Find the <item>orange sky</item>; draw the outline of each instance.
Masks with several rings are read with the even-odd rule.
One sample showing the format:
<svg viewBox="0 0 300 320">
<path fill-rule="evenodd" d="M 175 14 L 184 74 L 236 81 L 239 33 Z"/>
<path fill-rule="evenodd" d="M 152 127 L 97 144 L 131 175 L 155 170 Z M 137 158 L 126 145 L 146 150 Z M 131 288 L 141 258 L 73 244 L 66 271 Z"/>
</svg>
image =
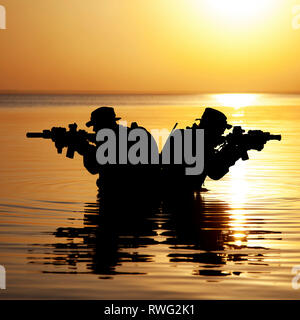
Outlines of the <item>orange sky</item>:
<svg viewBox="0 0 300 320">
<path fill-rule="evenodd" d="M 7 30 L 0 30 L 0 90 L 41 91 L 89 91 L 112 92 L 291 92 L 300 92 L 300 29 L 296 30 L 292 28 L 293 15 L 292 11 L 293 5 L 300 4 L 300 0 L 266 0 L 266 7 L 252 13 L 236 12 L 231 7 L 234 0 L 221 0 L 227 5 L 227 9 L 219 5 L 217 0 L 46 0 L 0 0 L 0 5 L 6 6 L 7 18 Z M 238 0 L 245 1 L 245 5 L 254 0 Z"/>
</svg>

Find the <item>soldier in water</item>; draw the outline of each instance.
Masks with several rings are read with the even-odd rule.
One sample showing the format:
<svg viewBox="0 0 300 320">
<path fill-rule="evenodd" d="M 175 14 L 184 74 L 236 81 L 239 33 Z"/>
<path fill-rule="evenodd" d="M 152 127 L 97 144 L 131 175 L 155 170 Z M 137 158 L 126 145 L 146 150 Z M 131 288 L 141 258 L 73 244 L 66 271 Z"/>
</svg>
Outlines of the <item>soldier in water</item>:
<svg viewBox="0 0 300 320">
<path fill-rule="evenodd" d="M 96 134 L 101 130 L 106 129 L 111 129 L 116 138 L 115 150 L 116 154 L 116 160 L 115 164 L 99 164 L 96 156 L 97 150 L 104 141 L 91 143 L 85 138 L 76 141 L 76 151 L 83 156 L 83 162 L 86 169 L 92 174 L 99 174 L 99 178 L 97 182 L 100 192 L 104 192 L 106 196 L 118 193 L 119 194 L 131 193 L 136 196 L 137 201 L 149 192 L 152 192 L 153 185 L 158 183 L 159 177 L 158 177 L 160 169 L 158 165 L 151 165 L 151 147 L 158 155 L 158 150 L 156 142 L 149 132 L 144 128 L 138 126 L 134 121 L 129 128 L 117 123 L 121 118 L 117 117 L 113 108 L 109 107 L 102 107 L 92 111 L 90 120 L 86 124 L 87 127 L 91 127 Z M 140 129 L 145 132 L 147 136 L 148 160 L 148 164 L 131 164 L 128 160 L 128 151 L 136 141 L 129 141 L 128 136 L 133 129 Z M 122 147 L 124 148 L 123 143 L 125 146 L 126 159 L 120 160 L 120 155 Z"/>
<path fill-rule="evenodd" d="M 229 168 L 235 164 L 238 159 L 249 160 L 247 151 L 251 149 L 261 151 L 264 147 L 265 143 L 270 140 L 281 140 L 281 136 L 272 134 L 258 130 L 251 130 L 247 133 L 240 127 L 234 127 L 232 132 L 224 136 L 225 131 L 231 129 L 232 125 L 228 124 L 226 116 L 221 112 L 212 108 L 206 108 L 201 118 L 196 120 L 201 122 L 199 124 L 195 123 L 192 126 L 185 129 L 179 129 L 171 134 L 165 146 L 171 144 L 171 149 L 175 149 L 176 145 L 175 141 L 176 131 L 181 131 L 190 130 L 192 133 L 192 147 L 194 154 L 196 149 L 196 143 L 195 134 L 198 129 L 204 130 L 204 140 L 203 151 L 204 169 L 200 175 L 187 175 L 185 169 L 187 165 L 185 163 L 181 164 L 176 164 L 173 157 L 169 165 L 163 165 L 163 173 L 164 189 L 168 192 L 174 192 L 173 186 L 178 186 L 174 189 L 187 191 L 190 190 L 201 190 L 205 180 L 208 177 L 214 180 L 219 180 L 229 172 Z M 162 153 L 164 152 L 164 146 Z"/>
<path fill-rule="evenodd" d="M 233 127 L 227 123 L 227 117 L 220 111 L 210 108 L 206 108 L 201 118 L 199 124 L 195 123 L 190 127 L 173 131 L 166 143 L 159 158 L 156 142 L 149 132 L 144 128 L 138 126 L 134 121 L 129 128 L 116 123 L 119 119 L 116 115 L 112 107 L 102 107 L 93 111 L 90 120 L 85 125 L 93 128 L 94 134 L 81 130 L 77 131 L 77 124 L 69 125 L 70 131 L 60 127 L 54 127 L 50 130 L 45 130 L 41 133 L 28 133 L 26 137 L 31 137 L 52 139 L 59 153 L 61 153 L 63 148 L 67 146 L 67 157 L 73 158 L 75 150 L 82 156 L 85 168 L 92 174 L 101 175 L 97 182 L 100 192 L 110 196 L 114 194 L 129 194 L 138 200 L 150 194 L 154 197 L 166 191 L 174 196 L 174 192 L 191 191 L 200 190 L 207 177 L 218 181 L 228 172 L 230 167 L 239 159 L 248 160 L 247 151 L 251 149 L 261 151 L 268 140 L 281 140 L 281 136 L 258 130 L 251 130 L 246 133 L 241 127 L 234 127 L 231 133 L 224 135 L 225 131 Z M 192 167 L 191 162 L 185 159 L 193 159 L 193 154 L 201 155 L 201 166 L 203 170 L 199 170 L 191 175 L 187 174 L 187 168 Z M 106 145 L 112 147 L 112 161 L 99 162 L 98 152 L 105 150 L 102 154 L 102 158 L 108 159 L 111 152 L 110 148 L 105 149 Z M 204 140 L 200 141 L 202 148 L 199 153 L 199 130 Z M 170 155 L 168 163 L 163 162 L 165 153 Z M 178 154 L 182 162 L 178 162 Z M 113 136 L 111 142 L 108 136 Z M 190 150 L 187 156 L 186 149 Z M 156 158 L 157 154 L 157 162 L 152 160 Z M 134 162 L 131 155 L 134 154 Z M 176 136 L 182 138 L 177 140 Z M 107 130 L 111 134 L 106 134 Z M 186 141 L 185 137 L 190 137 Z"/>
</svg>

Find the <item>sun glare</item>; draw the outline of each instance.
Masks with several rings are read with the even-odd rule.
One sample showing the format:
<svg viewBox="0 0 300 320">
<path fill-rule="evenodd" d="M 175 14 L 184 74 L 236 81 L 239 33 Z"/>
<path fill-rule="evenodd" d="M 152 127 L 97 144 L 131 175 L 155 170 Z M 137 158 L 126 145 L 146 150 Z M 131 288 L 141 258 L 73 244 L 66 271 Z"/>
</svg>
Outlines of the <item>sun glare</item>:
<svg viewBox="0 0 300 320">
<path fill-rule="evenodd" d="M 246 200 L 246 198 L 248 190 L 248 184 L 245 177 L 246 171 L 246 163 L 240 160 L 236 165 L 230 168 L 231 186 L 231 193 L 232 197 L 231 201 L 232 205 L 232 209 L 242 209 Z"/>
<path fill-rule="evenodd" d="M 229 107 L 233 107 L 236 109 L 252 105 L 256 102 L 258 98 L 258 94 L 216 94 L 215 96 L 214 94 L 214 99 L 223 106 Z"/>
<path fill-rule="evenodd" d="M 206 0 L 208 8 L 215 14 L 220 17 L 223 17 L 228 19 L 232 22 L 236 21 L 245 22 L 250 19 L 255 19 L 262 15 L 267 15 L 272 7 L 274 0 Z"/>
</svg>

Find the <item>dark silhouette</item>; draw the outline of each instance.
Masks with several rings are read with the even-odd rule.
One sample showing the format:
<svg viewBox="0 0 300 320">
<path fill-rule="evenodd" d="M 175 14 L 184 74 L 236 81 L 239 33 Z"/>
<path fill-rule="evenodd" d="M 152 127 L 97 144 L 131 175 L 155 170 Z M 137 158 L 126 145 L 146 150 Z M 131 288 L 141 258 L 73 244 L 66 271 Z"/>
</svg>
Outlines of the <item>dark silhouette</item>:
<svg viewBox="0 0 300 320">
<path fill-rule="evenodd" d="M 110 107 L 102 107 L 95 110 L 91 113 L 91 119 L 86 124 L 87 128 L 92 126 L 94 133 L 89 133 L 83 130 L 77 130 L 76 123 L 69 125 L 69 132 L 64 128 L 58 127 L 54 127 L 50 130 L 45 130 L 41 133 L 27 133 L 27 137 L 32 138 L 39 138 L 52 139 L 55 143 L 58 153 L 62 153 L 62 148 L 67 147 L 67 157 L 73 158 L 75 151 L 82 155 L 85 168 L 92 174 L 99 174 L 99 178 L 96 183 L 101 193 L 113 193 L 122 194 L 122 191 L 130 189 L 134 195 L 135 193 L 137 198 L 142 197 L 150 192 L 154 195 L 156 189 L 152 189 L 153 185 L 158 183 L 159 179 L 160 169 L 159 164 L 151 165 L 151 147 L 156 152 L 158 158 L 158 150 L 156 142 L 149 132 L 145 128 L 138 126 L 137 122 L 133 122 L 130 127 L 124 127 L 116 122 L 122 118 L 116 117 L 114 109 Z M 121 163 L 120 149 L 123 141 L 120 141 L 119 132 L 126 132 L 124 137 L 127 141 L 126 152 L 128 156 L 128 151 L 136 141 L 128 141 L 128 137 L 132 129 L 142 129 L 146 134 L 148 139 L 147 143 L 148 153 L 148 164 L 130 164 L 126 158 L 126 163 Z M 97 149 L 103 142 L 96 141 L 96 133 L 102 129 L 110 129 L 115 133 L 116 141 L 116 164 L 109 163 L 101 165 L 97 162 L 96 155 Z"/>
<path fill-rule="evenodd" d="M 88 127 L 92 127 L 95 133 L 102 129 L 112 129 L 117 138 L 116 145 L 116 164 L 99 165 L 96 159 L 96 153 L 97 149 L 101 143 L 92 144 L 86 139 L 82 139 L 77 145 L 76 151 L 83 156 L 84 166 L 91 174 L 100 174 L 97 184 L 101 192 L 116 193 L 121 194 L 124 188 L 129 189 L 139 197 L 141 197 L 151 191 L 152 186 L 158 181 L 159 167 L 150 165 L 151 150 L 151 146 L 158 148 L 151 134 L 146 129 L 139 126 L 135 122 L 131 124 L 131 128 L 126 128 L 116 123 L 120 119 L 115 116 L 114 109 L 109 107 L 101 107 L 92 112 L 90 121 L 86 124 Z M 135 165 L 133 165 L 128 162 L 128 157 L 125 164 L 120 163 L 120 145 L 124 142 L 120 141 L 119 132 L 122 130 L 126 129 L 126 136 L 127 144 L 126 151 L 128 156 L 128 151 L 134 143 L 134 141 L 128 141 L 128 138 L 130 131 L 138 128 L 146 132 L 148 139 L 148 157 L 149 165 L 139 163 Z"/>
<path fill-rule="evenodd" d="M 29 256 L 31 263 L 40 263 L 52 266 L 67 266 L 67 270 L 55 269 L 43 271 L 48 272 L 80 273 L 79 263 L 85 263 L 88 271 L 99 275 L 103 278 L 110 278 L 117 274 L 130 273 L 138 274 L 143 272 L 122 269 L 122 265 L 129 262 L 147 263 L 153 261 L 154 257 L 149 253 L 141 253 L 140 248 L 149 248 L 160 244 L 167 245 L 169 249 L 168 258 L 171 263 L 199 263 L 199 268 L 191 272 L 195 275 L 214 276 L 239 275 L 242 271 L 238 267 L 233 271 L 222 268 L 228 261 L 239 262 L 247 262 L 249 253 L 239 253 L 236 249 L 247 248 L 247 237 L 257 233 L 248 229 L 239 246 L 233 242 L 234 231 L 230 226 L 230 208 L 226 203 L 215 200 L 212 204 L 205 202 L 197 190 L 201 190 L 206 177 L 217 180 L 222 178 L 238 159 L 248 160 L 247 151 L 253 149 L 260 151 L 268 140 L 280 140 L 282 136 L 275 136 L 259 131 L 250 131 L 246 134 L 240 127 L 236 127 L 226 136 L 224 131 L 232 128 L 224 114 L 211 108 L 206 109 L 199 124 L 195 123 L 186 129 L 191 129 L 194 135 L 197 129 L 204 129 L 204 171 L 199 175 L 185 175 L 186 163 L 176 164 L 171 157 L 171 164 L 152 165 L 149 158 L 149 164 L 116 163 L 100 165 L 96 158 L 97 149 L 102 142 L 96 141 L 96 133 L 102 129 L 110 129 L 116 133 L 116 151 L 119 152 L 122 142 L 118 137 L 118 132 L 125 128 L 118 124 L 113 108 L 101 107 L 92 112 L 90 121 L 85 124 L 95 132 L 89 133 L 83 130 L 77 130 L 77 124 L 70 125 L 68 130 L 56 127 L 39 133 L 28 133 L 27 137 L 39 137 L 52 139 L 59 153 L 66 147 L 68 157 L 73 158 L 75 151 L 82 155 L 85 168 L 92 174 L 100 174 L 97 183 L 99 190 L 97 203 L 87 203 L 84 212 L 84 226 L 80 228 L 59 227 L 53 234 L 56 239 L 65 239 L 45 246 L 53 251 L 47 251 L 45 257 L 34 257 L 34 250 Z M 266 248 L 256 247 L 259 253 L 251 256 L 251 263 L 264 263 L 264 253 Z M 129 134 L 132 129 L 140 128 L 148 135 L 148 147 L 156 146 L 150 133 L 144 128 L 139 127 L 135 122 L 127 129 Z M 158 241 L 156 237 L 159 229 L 166 238 L 164 241 Z M 259 238 L 270 232 L 259 229 Z M 134 142 L 128 140 L 127 151 Z M 228 253 L 226 249 L 235 249 L 234 253 Z M 196 149 L 194 138 L 192 150 Z M 174 144 L 171 135 L 169 143 Z M 182 133 L 185 129 L 178 129 Z M 264 221 L 255 221 L 262 224 Z"/>
<path fill-rule="evenodd" d="M 69 130 L 63 127 L 54 127 L 50 130 L 43 130 L 43 132 L 30 132 L 25 135 L 29 138 L 38 138 L 51 139 L 55 144 L 58 153 L 61 154 L 66 146 L 67 150 L 66 156 L 72 159 L 74 156 L 75 148 L 81 145 L 85 141 L 89 141 L 95 143 L 96 141 L 96 133 L 89 133 L 84 130 L 77 130 L 77 125 L 78 124 L 74 123 L 69 125 Z"/>
<path fill-rule="evenodd" d="M 249 160 L 247 151 L 251 149 L 261 151 L 268 140 L 281 140 L 281 135 L 272 135 L 269 133 L 258 130 L 252 130 L 247 133 L 240 127 L 233 127 L 232 132 L 224 136 L 225 130 L 231 129 L 233 126 L 227 123 L 227 117 L 220 111 L 210 108 L 206 108 L 201 119 L 196 119 L 196 121 L 200 121 L 199 124 L 195 123 L 186 129 L 192 130 L 193 142 L 193 153 L 196 154 L 196 143 L 195 134 L 197 129 L 204 129 L 204 171 L 199 175 L 186 175 L 185 169 L 189 164 L 176 164 L 173 157 L 170 165 L 163 165 L 163 180 L 165 185 L 164 190 L 174 192 L 174 187 L 186 190 L 201 190 L 204 181 L 208 177 L 214 180 L 218 180 L 228 173 L 230 166 L 233 166 L 238 159 Z M 183 136 L 184 129 L 177 129 L 169 138 L 166 144 L 170 143 L 172 151 L 174 148 L 174 135 L 176 135 L 176 131 L 181 131 Z"/>
<path fill-rule="evenodd" d="M 143 272 L 135 271 L 121 271 L 117 268 L 128 262 L 137 263 L 151 262 L 153 257 L 151 254 L 137 252 L 140 247 L 146 247 L 157 244 L 154 238 L 157 234 L 158 223 L 155 218 L 159 210 L 157 202 L 150 197 L 147 200 L 139 198 L 130 190 L 125 188 L 121 193 L 116 193 L 111 194 L 99 192 L 96 203 L 86 203 L 84 210 L 83 227 L 76 228 L 72 227 L 59 227 L 53 234 L 56 239 L 55 243 L 47 245 L 45 249 L 50 247 L 54 250 L 44 259 L 34 258 L 34 254 L 29 257 L 32 263 L 39 263 L 56 266 L 54 270 L 49 271 L 45 270 L 42 272 L 59 273 L 81 273 L 79 265 L 85 264 L 87 271 L 82 272 L 98 274 L 101 278 L 108 279 L 119 274 L 143 274 Z"/>
<path fill-rule="evenodd" d="M 260 219 L 255 219 L 255 224 L 260 226 L 254 230 L 246 229 L 240 245 L 235 244 L 234 239 L 235 231 L 232 227 L 231 210 L 227 203 L 218 200 L 207 201 L 199 194 L 195 196 L 187 192 L 178 197 L 164 198 L 160 205 L 148 198 L 147 202 L 139 203 L 131 193 L 125 191 L 128 201 L 124 203 L 117 193 L 112 196 L 98 198 L 96 203 L 86 203 L 84 210 L 83 227 L 59 227 L 52 233 L 56 240 L 50 244 L 46 244 L 30 251 L 28 259 L 33 263 L 44 265 L 43 272 L 50 273 L 91 273 L 99 275 L 103 279 L 108 279 L 121 274 L 144 274 L 143 264 L 156 262 L 155 256 L 150 252 L 156 252 L 156 246 L 166 245 L 169 250 L 165 253 L 171 264 L 192 264 L 190 274 L 216 277 L 241 274 L 244 270 L 241 264 L 267 264 L 265 256 L 268 252 L 267 248 L 249 245 L 250 251 L 244 250 L 248 248 L 248 237 L 253 238 L 265 239 L 273 232 L 263 229 L 264 221 Z M 224 267 L 229 262 L 238 263 L 228 268 Z M 158 233 L 166 240 L 158 239 Z M 140 266 L 138 270 L 135 266 L 138 262 Z M 279 231 L 277 240 L 281 240 Z M 246 225 L 252 222 L 244 221 Z M 195 268 L 195 264 L 200 266 Z"/>
<path fill-rule="evenodd" d="M 268 140 L 281 140 L 281 136 L 257 130 L 251 130 L 247 133 L 240 127 L 234 127 L 231 133 L 224 135 L 225 131 L 233 127 L 227 123 L 227 117 L 220 111 L 210 108 L 206 108 L 203 114 L 199 124 L 195 123 L 190 127 L 173 131 L 159 157 L 157 145 L 150 133 L 144 128 L 140 127 L 134 122 L 128 128 L 116 123 L 121 119 L 116 117 L 114 109 L 110 107 L 101 107 L 92 112 L 90 121 L 86 125 L 93 128 L 94 133 L 89 133 L 83 130 L 77 130 L 76 123 L 69 125 L 69 130 L 59 127 L 54 127 L 50 130 L 45 130 L 41 133 L 28 133 L 27 138 L 39 137 L 51 139 L 55 142 L 58 153 L 62 153 L 62 148 L 67 147 L 67 157 L 73 158 L 75 151 L 82 155 L 85 168 L 92 174 L 101 175 L 97 182 L 100 192 L 113 193 L 121 193 L 124 188 L 132 190 L 132 194 L 136 194 L 137 198 L 150 194 L 154 197 L 160 197 L 161 193 L 169 192 L 174 193 L 183 190 L 201 190 L 206 177 L 216 180 L 220 179 L 229 172 L 229 168 L 239 159 L 248 160 L 247 151 L 252 149 L 261 151 Z M 179 165 L 174 161 L 175 137 L 176 133 L 183 133 L 187 130 L 192 131 L 192 154 L 196 153 L 198 141 L 196 139 L 197 129 L 204 129 L 204 169 L 202 173 L 197 175 L 186 175 L 186 168 L 192 165 L 185 162 L 185 156 L 182 152 L 182 161 Z M 103 129 L 110 129 L 115 134 L 116 140 L 115 147 L 116 159 L 115 163 L 105 163 L 100 165 L 96 158 L 98 148 L 104 145 L 106 141 L 97 141 L 96 134 Z M 147 163 L 139 162 L 132 165 L 128 159 L 129 150 L 137 142 L 127 138 L 133 129 L 140 129 L 146 134 L 147 150 Z M 168 144 L 170 148 L 170 162 L 166 164 L 162 161 L 162 154 Z M 152 164 L 152 154 L 157 154 L 158 163 Z M 121 148 L 125 149 L 126 161 L 122 160 Z M 119 132 L 125 132 L 125 140 L 121 140 Z M 183 151 L 185 147 L 185 139 L 180 142 Z M 136 155 L 141 154 L 141 148 L 136 148 Z"/>
<path fill-rule="evenodd" d="M 243 237 L 239 238 L 242 243 L 236 244 L 234 236 L 236 232 L 232 226 L 232 211 L 230 207 L 226 202 L 218 200 L 208 201 L 199 193 L 193 194 L 189 191 L 181 193 L 181 197 L 174 197 L 169 194 L 163 199 L 162 206 L 162 212 L 169 217 L 164 224 L 163 228 L 167 230 L 162 234 L 168 237 L 166 241 L 170 246 L 172 252 L 169 254 L 170 262 L 179 263 L 199 263 L 199 268 L 192 271 L 193 275 L 218 277 L 232 275 L 238 276 L 244 271 L 238 267 L 241 263 L 252 264 L 268 265 L 265 261 L 265 256 L 267 248 L 259 246 L 248 245 L 248 238 L 261 237 L 260 239 L 265 239 L 265 235 L 274 234 L 278 234 L 278 240 L 281 240 L 280 232 L 276 232 L 268 231 L 263 229 L 264 219 L 259 219 L 255 222 L 260 225 L 260 230 L 255 230 L 247 229 L 244 233 Z M 258 250 L 252 263 L 251 259 L 251 253 L 243 250 L 249 248 Z M 231 269 L 224 267 L 229 262 L 237 263 Z M 246 220 L 244 222 L 247 226 L 250 222 Z"/>
</svg>

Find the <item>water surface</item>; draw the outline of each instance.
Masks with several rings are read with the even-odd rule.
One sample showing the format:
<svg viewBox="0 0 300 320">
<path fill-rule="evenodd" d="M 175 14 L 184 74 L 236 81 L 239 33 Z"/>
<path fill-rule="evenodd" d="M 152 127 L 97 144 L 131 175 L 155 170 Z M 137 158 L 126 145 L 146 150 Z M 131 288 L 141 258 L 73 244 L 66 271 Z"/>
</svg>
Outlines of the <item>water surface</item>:
<svg viewBox="0 0 300 320">
<path fill-rule="evenodd" d="M 292 268 L 300 263 L 300 189 L 299 139 L 300 131 L 300 100 L 299 96 L 262 95 L 235 99 L 210 95 L 190 96 L 32 96 L 12 96 L 0 96 L 0 142 L 2 153 L 0 159 L 0 263 L 7 269 L 7 290 L 0 290 L 0 298 L 35 299 L 45 298 L 56 299 L 70 298 L 83 299 L 287 299 L 299 299 L 300 291 L 292 288 Z M 179 122 L 179 128 L 189 125 L 204 112 L 204 106 L 213 105 L 224 111 L 233 125 L 241 125 L 247 129 L 259 129 L 282 135 L 284 140 L 269 142 L 262 152 L 250 151 L 250 161 L 241 161 L 220 181 L 207 180 L 205 186 L 209 191 L 196 194 L 191 198 L 183 197 L 162 205 L 156 210 L 146 213 L 150 203 L 145 203 L 140 215 L 122 217 L 122 212 L 118 212 L 119 219 L 107 221 L 101 218 L 101 203 L 97 197 L 96 178 L 84 170 L 81 157 L 77 154 L 73 160 L 57 153 L 51 141 L 39 139 L 25 139 L 26 131 L 38 131 L 55 126 L 66 126 L 75 120 L 82 129 L 92 110 L 99 105 L 114 105 L 118 115 L 129 122 L 135 121 L 149 129 L 173 128 L 175 122 Z"/>
</svg>

